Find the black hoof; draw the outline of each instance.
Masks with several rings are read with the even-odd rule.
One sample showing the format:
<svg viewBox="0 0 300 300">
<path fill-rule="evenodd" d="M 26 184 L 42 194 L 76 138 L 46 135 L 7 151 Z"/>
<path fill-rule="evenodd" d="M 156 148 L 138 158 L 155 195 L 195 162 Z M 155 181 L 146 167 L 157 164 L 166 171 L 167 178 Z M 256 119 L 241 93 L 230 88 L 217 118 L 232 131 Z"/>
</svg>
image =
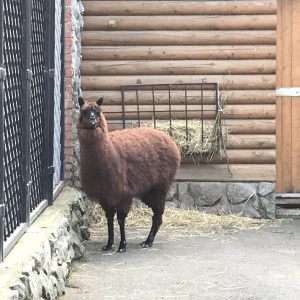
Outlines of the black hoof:
<svg viewBox="0 0 300 300">
<path fill-rule="evenodd" d="M 117 252 L 123 253 L 126 252 L 126 248 L 118 248 Z"/>
<path fill-rule="evenodd" d="M 152 247 L 152 242 L 147 241 L 143 241 L 145 242 L 140 243 L 141 246 L 145 248 L 150 247 Z"/>
<path fill-rule="evenodd" d="M 112 249 L 112 245 L 107 245 L 105 246 L 104 246 L 100 249 L 103 251 L 108 251 Z"/>
</svg>

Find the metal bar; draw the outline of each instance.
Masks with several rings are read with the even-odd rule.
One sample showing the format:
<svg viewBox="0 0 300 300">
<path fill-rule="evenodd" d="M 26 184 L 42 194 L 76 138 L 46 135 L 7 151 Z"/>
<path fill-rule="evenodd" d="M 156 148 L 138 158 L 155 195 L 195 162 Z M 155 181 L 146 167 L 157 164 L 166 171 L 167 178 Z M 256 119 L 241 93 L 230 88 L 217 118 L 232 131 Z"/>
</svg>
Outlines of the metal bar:
<svg viewBox="0 0 300 300">
<path fill-rule="evenodd" d="M 22 57 L 23 61 L 22 66 L 22 94 L 23 98 L 22 101 L 23 105 L 22 114 L 22 121 L 23 133 L 22 142 L 23 148 L 22 155 L 23 173 L 22 192 L 23 194 L 22 199 L 26 202 L 22 205 L 21 222 L 26 223 L 28 227 L 30 223 L 30 160 L 30 152 L 31 136 L 30 132 L 31 118 L 31 83 L 32 79 L 31 60 L 31 37 L 32 33 L 31 26 L 32 0 L 26 0 L 24 6 L 23 23 L 22 38 L 23 42 Z"/>
<path fill-rule="evenodd" d="M 124 104 L 125 100 L 124 102 L 125 98 L 124 100 L 125 94 L 124 96 L 125 90 L 124 86 L 121 87 L 122 93 L 122 117 L 123 125 L 123 129 L 125 129 L 125 102 Z"/>
<path fill-rule="evenodd" d="M 186 142 L 188 142 L 188 122 L 187 107 L 187 87 L 185 84 L 185 109 L 186 125 Z M 188 150 L 187 148 L 186 150 Z"/>
<path fill-rule="evenodd" d="M 168 89 L 169 103 L 169 115 L 170 131 L 170 135 L 172 138 L 172 119 L 171 104 L 171 85 L 168 85 Z"/>
<path fill-rule="evenodd" d="M 46 14 L 46 36 L 45 75 L 45 108 L 44 112 L 45 128 L 45 156 L 44 185 L 44 199 L 48 200 L 49 205 L 53 205 L 53 175 L 54 171 L 53 164 L 53 146 L 54 124 L 54 78 L 55 56 L 55 47 L 52 46 L 55 45 L 55 1 L 47 1 Z"/>
<path fill-rule="evenodd" d="M 60 122 L 61 130 L 61 139 L 60 137 L 61 145 L 61 157 L 60 155 L 61 163 L 60 180 L 64 182 L 65 176 L 65 172 L 64 168 L 65 158 L 64 151 L 65 153 L 65 113 L 64 115 L 65 107 L 65 96 L 64 91 L 65 85 L 64 81 L 65 77 L 65 42 L 64 44 L 65 36 L 65 1 L 61 0 L 62 11 L 61 12 L 61 72 L 62 70 L 61 79 L 61 124 Z"/>
<path fill-rule="evenodd" d="M 140 128 L 140 117 L 139 104 L 138 89 L 138 85 L 136 85 L 136 93 L 137 105 L 138 119 L 138 125 Z"/>
<path fill-rule="evenodd" d="M 292 87 L 288 88 L 282 88 L 276 89 L 276 96 L 282 97 L 286 96 L 287 97 L 299 97 L 300 95 L 300 87 Z"/>
<path fill-rule="evenodd" d="M 5 206 L 4 205 L 4 77 L 1 76 L 0 81 L 0 160 L 1 158 L 0 165 L 0 210 L 4 210 L 2 214 L 0 212 L 0 262 L 2 262 L 4 257 L 4 213 Z M 3 24 L 4 17 L 3 14 L 3 0 L 0 0 L 0 66 L 1 72 L 5 72 L 3 61 L 3 29 L 4 31 Z"/>
<path fill-rule="evenodd" d="M 204 125 L 203 118 L 204 115 L 203 110 L 203 82 L 201 85 L 201 127 L 202 125 L 201 132 L 202 136 L 201 137 L 201 142 L 203 147 L 204 137 L 204 130 L 203 126 L 204 128 L 203 123 Z"/>
<path fill-rule="evenodd" d="M 155 97 L 154 88 L 152 85 L 152 93 L 153 107 L 153 115 L 154 121 L 153 119 L 154 123 L 154 128 L 156 128 L 156 117 L 155 102 Z"/>
</svg>

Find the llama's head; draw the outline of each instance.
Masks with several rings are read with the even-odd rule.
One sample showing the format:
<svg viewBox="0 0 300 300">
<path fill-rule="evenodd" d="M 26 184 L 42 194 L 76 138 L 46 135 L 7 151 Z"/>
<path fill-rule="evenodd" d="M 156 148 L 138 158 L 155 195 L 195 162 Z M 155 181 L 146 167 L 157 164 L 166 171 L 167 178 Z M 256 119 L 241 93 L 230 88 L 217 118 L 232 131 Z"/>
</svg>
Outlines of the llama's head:
<svg viewBox="0 0 300 300">
<path fill-rule="evenodd" d="M 78 101 L 80 108 L 80 112 L 78 120 L 78 122 L 81 128 L 84 129 L 92 130 L 102 126 L 106 127 L 105 119 L 104 118 L 102 114 L 102 111 L 101 106 L 103 101 L 103 97 L 99 98 L 96 102 L 85 102 L 82 97 L 78 97 Z"/>
</svg>

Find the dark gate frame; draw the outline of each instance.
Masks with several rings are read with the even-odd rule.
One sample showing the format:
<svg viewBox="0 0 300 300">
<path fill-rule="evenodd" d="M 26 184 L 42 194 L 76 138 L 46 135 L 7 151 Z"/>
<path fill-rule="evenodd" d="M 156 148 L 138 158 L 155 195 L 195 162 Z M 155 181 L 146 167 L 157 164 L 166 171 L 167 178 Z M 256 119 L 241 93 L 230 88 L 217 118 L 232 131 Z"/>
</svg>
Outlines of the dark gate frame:
<svg viewBox="0 0 300 300">
<path fill-rule="evenodd" d="M 44 163 L 43 176 L 43 197 L 44 201 L 33 212 L 30 208 L 31 194 L 30 162 L 31 128 L 31 103 L 32 61 L 31 57 L 32 41 L 31 19 L 32 13 L 32 0 L 24 0 L 23 2 L 22 37 L 24 44 L 22 51 L 22 99 L 23 107 L 21 119 L 23 129 L 22 142 L 22 181 L 21 191 L 22 199 L 22 207 L 20 224 L 9 237 L 9 241 L 4 242 L 5 218 L 4 166 L 4 83 L 6 78 L 4 64 L 4 5 L 4 0 L 0 0 L 0 159 L 1 157 L 0 166 L 0 262 L 2 262 L 5 256 L 11 249 L 31 224 L 47 205 L 53 205 L 53 174 L 54 170 L 53 163 L 54 105 L 54 78 L 55 56 L 54 42 L 55 36 L 55 1 L 46 1 L 46 17 L 45 21 L 46 25 L 45 42 L 45 68 L 44 72 L 45 88 L 44 127 L 45 138 L 44 153 L 43 159 Z M 62 154 L 64 150 L 63 144 L 64 136 L 64 83 L 63 85 L 64 71 L 64 0 L 61 0 L 62 10 L 61 27 L 62 33 L 61 37 L 62 45 L 61 59 L 62 63 L 61 106 L 62 115 L 61 120 L 62 131 L 61 135 L 62 149 Z M 61 180 L 64 181 L 64 172 L 61 172 Z M 61 158 L 63 167 L 63 154 Z"/>
</svg>

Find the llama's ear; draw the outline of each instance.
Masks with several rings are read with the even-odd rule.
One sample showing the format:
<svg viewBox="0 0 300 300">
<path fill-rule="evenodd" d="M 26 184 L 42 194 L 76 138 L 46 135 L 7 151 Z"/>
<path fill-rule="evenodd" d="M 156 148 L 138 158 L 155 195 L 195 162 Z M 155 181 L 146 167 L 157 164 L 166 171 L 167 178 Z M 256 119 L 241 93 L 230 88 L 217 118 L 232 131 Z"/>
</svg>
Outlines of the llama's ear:
<svg viewBox="0 0 300 300">
<path fill-rule="evenodd" d="M 82 97 L 78 97 L 78 102 L 80 107 L 84 105 L 84 101 Z"/>
<path fill-rule="evenodd" d="M 101 106 L 103 102 L 103 97 L 102 97 L 100 98 L 99 98 L 96 102 L 98 106 Z"/>
</svg>

